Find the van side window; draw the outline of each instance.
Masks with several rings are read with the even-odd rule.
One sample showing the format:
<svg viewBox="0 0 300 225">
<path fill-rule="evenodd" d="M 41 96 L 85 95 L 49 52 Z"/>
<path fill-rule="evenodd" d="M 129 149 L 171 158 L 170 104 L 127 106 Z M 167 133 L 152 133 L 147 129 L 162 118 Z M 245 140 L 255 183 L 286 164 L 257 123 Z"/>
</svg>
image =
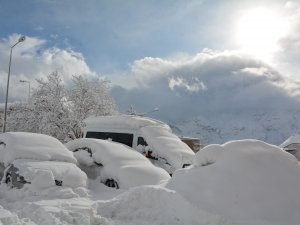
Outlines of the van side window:
<svg viewBox="0 0 300 225">
<path fill-rule="evenodd" d="M 86 138 L 91 138 L 107 140 L 110 139 L 115 142 L 121 143 L 126 145 L 130 147 L 132 147 L 133 141 L 133 134 L 125 133 L 104 132 L 103 132 L 87 132 L 86 134 Z"/>
<path fill-rule="evenodd" d="M 147 142 L 145 141 L 143 137 L 138 137 L 137 145 L 148 146 Z"/>
</svg>

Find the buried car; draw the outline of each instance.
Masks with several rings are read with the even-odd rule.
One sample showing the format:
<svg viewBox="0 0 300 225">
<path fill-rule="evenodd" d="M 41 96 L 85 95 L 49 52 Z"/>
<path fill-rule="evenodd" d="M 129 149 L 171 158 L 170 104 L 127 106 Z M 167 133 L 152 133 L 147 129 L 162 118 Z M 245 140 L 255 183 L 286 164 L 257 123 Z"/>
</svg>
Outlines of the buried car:
<svg viewBox="0 0 300 225">
<path fill-rule="evenodd" d="M 116 188 L 128 188 L 143 185 L 153 185 L 169 179 L 170 175 L 163 169 L 155 166 L 146 158 L 141 154 L 127 146 L 116 142 L 105 140 L 89 138 L 76 139 L 65 144 L 68 149 L 72 151 L 77 159 L 80 168 L 85 171 L 88 177 L 92 179 L 100 178 L 100 182 L 104 183 L 106 186 Z"/>
<path fill-rule="evenodd" d="M 174 134 L 168 125 L 160 121 L 151 118 L 132 115 L 116 115 L 114 116 L 106 116 L 90 117 L 84 120 L 85 126 L 83 129 L 83 137 L 88 138 L 93 138 L 107 140 L 107 139 L 127 145 L 143 154 L 150 159 L 153 164 L 166 170 L 170 175 L 176 170 L 192 164 L 195 154 L 191 149 Z"/>
<path fill-rule="evenodd" d="M 22 188 L 26 184 L 31 184 L 38 188 L 44 188 L 57 185 L 58 186 L 77 187 L 86 186 L 87 180 L 87 175 L 76 166 L 77 160 L 69 150 L 60 142 L 54 138 L 46 135 L 33 133 L 19 132 L 8 132 L 6 133 L 0 134 L 0 176 L 2 183 L 6 183 L 10 187 Z"/>
</svg>

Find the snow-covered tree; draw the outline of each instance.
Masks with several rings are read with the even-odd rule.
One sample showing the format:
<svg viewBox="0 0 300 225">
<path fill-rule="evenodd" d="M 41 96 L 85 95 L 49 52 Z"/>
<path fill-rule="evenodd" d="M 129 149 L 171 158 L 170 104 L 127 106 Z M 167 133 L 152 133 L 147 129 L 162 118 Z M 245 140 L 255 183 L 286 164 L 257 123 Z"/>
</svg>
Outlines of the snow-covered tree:
<svg viewBox="0 0 300 225">
<path fill-rule="evenodd" d="M 72 80 L 74 85 L 67 91 L 63 84 L 62 79 L 58 73 L 54 72 L 47 76 L 47 80 L 41 79 L 37 79 L 38 86 L 33 92 L 29 100 L 26 104 L 23 103 L 15 104 L 10 113 L 8 119 L 8 131 L 23 131 L 47 134 L 55 137 L 62 141 L 70 134 L 74 137 L 80 137 L 82 122 L 86 117 L 93 115 L 110 115 L 114 113 L 117 107 L 109 93 L 108 81 L 99 79 L 89 81 L 81 76 L 74 76 Z"/>
<path fill-rule="evenodd" d="M 72 132 L 75 137 L 79 137 L 80 135 L 78 132 L 80 127 L 82 126 L 82 121 L 86 118 L 92 115 L 96 116 L 113 115 L 116 111 L 116 107 L 115 103 L 113 99 L 110 95 L 109 84 L 109 80 L 96 78 L 98 79 L 89 80 L 80 76 L 73 76 L 72 82 L 73 84 L 67 95 L 68 104 L 73 120 Z"/>
</svg>

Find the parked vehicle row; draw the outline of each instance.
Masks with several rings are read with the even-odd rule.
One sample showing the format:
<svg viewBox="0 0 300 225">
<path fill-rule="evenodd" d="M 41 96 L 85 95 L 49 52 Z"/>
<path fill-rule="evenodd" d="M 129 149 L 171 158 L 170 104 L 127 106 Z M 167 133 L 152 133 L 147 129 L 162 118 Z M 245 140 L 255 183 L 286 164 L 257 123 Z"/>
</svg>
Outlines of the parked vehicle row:
<svg viewBox="0 0 300 225">
<path fill-rule="evenodd" d="M 79 167 L 92 179 L 99 177 L 101 182 L 110 187 L 119 188 L 128 188 L 141 185 L 157 184 L 164 180 L 168 180 L 170 177 L 166 171 L 153 165 L 148 159 L 128 146 L 118 143 L 106 140 L 82 138 L 67 143 L 66 146 L 69 150 L 73 151 L 78 163 Z"/>
<path fill-rule="evenodd" d="M 1 182 L 6 184 L 11 187 L 21 188 L 26 184 L 30 184 L 38 188 L 44 188 L 53 186 L 82 187 L 86 187 L 88 178 L 93 179 L 100 178 L 100 182 L 104 183 L 106 186 L 116 188 L 127 188 L 140 185 L 157 184 L 170 178 L 169 174 L 164 170 L 155 166 L 144 156 L 125 145 L 106 140 L 90 139 L 80 139 L 72 141 L 64 145 L 56 139 L 47 135 L 21 132 L 9 132 L 0 135 L 0 176 Z"/>
<path fill-rule="evenodd" d="M 22 188 L 26 184 L 31 184 L 40 188 L 57 185 L 58 186 L 68 186 L 73 187 L 86 186 L 87 180 L 87 175 L 77 167 L 77 161 L 73 154 L 58 140 L 49 136 L 40 134 L 19 132 L 9 132 L 0 135 L 0 177 L 2 182 L 12 187 Z"/>
</svg>

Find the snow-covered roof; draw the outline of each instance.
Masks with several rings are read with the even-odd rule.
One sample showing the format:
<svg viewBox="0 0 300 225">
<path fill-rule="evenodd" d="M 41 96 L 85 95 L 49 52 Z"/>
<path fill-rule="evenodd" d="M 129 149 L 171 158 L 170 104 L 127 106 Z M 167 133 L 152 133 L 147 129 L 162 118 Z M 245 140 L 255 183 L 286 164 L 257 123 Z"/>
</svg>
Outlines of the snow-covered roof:
<svg viewBox="0 0 300 225">
<path fill-rule="evenodd" d="M 6 166 L 14 160 L 17 159 L 33 159 L 45 161 L 62 161 L 66 162 L 77 163 L 77 161 L 73 155 L 61 142 L 54 138 L 47 135 L 33 133 L 19 132 L 8 132 L 6 133 L 0 134 L 0 162 L 4 163 Z"/>
<path fill-rule="evenodd" d="M 137 116 L 131 115 L 116 115 L 114 116 L 108 116 L 90 117 L 84 120 L 85 125 L 86 123 L 86 128 L 94 127 L 122 129 L 138 129 L 145 126 L 151 125 L 155 125 L 160 126 L 169 127 L 168 125 L 160 121 L 152 119 L 152 118 Z"/>
<path fill-rule="evenodd" d="M 92 153 L 92 157 L 95 162 L 100 163 L 104 166 L 103 170 L 101 175 L 107 178 L 112 178 L 118 181 L 120 188 L 128 188 L 133 186 L 149 184 L 156 184 L 162 181 L 170 178 L 169 174 L 164 170 L 160 168 L 154 166 L 148 159 L 138 152 L 127 146 L 119 143 L 106 140 L 87 138 L 72 140 L 64 145 L 72 151 L 81 148 L 87 148 L 91 149 Z M 86 159 L 86 155 L 82 154 L 75 154 L 76 157 L 84 157 L 84 159 L 78 159 L 79 162 L 86 162 L 89 167 L 90 162 Z"/>
<path fill-rule="evenodd" d="M 170 130 L 160 126 L 150 125 L 152 126 L 146 126 L 141 129 L 142 135 L 150 147 L 154 154 L 158 155 L 158 156 L 166 159 L 170 165 L 177 169 L 181 168 L 185 164 L 192 164 L 195 154 L 188 146 L 188 145 L 183 142 L 174 134 L 170 132 Z"/>
<path fill-rule="evenodd" d="M 291 144 L 300 144 L 300 134 L 296 134 L 291 136 L 279 146 L 281 147 L 282 148 L 283 148 Z"/>
</svg>

